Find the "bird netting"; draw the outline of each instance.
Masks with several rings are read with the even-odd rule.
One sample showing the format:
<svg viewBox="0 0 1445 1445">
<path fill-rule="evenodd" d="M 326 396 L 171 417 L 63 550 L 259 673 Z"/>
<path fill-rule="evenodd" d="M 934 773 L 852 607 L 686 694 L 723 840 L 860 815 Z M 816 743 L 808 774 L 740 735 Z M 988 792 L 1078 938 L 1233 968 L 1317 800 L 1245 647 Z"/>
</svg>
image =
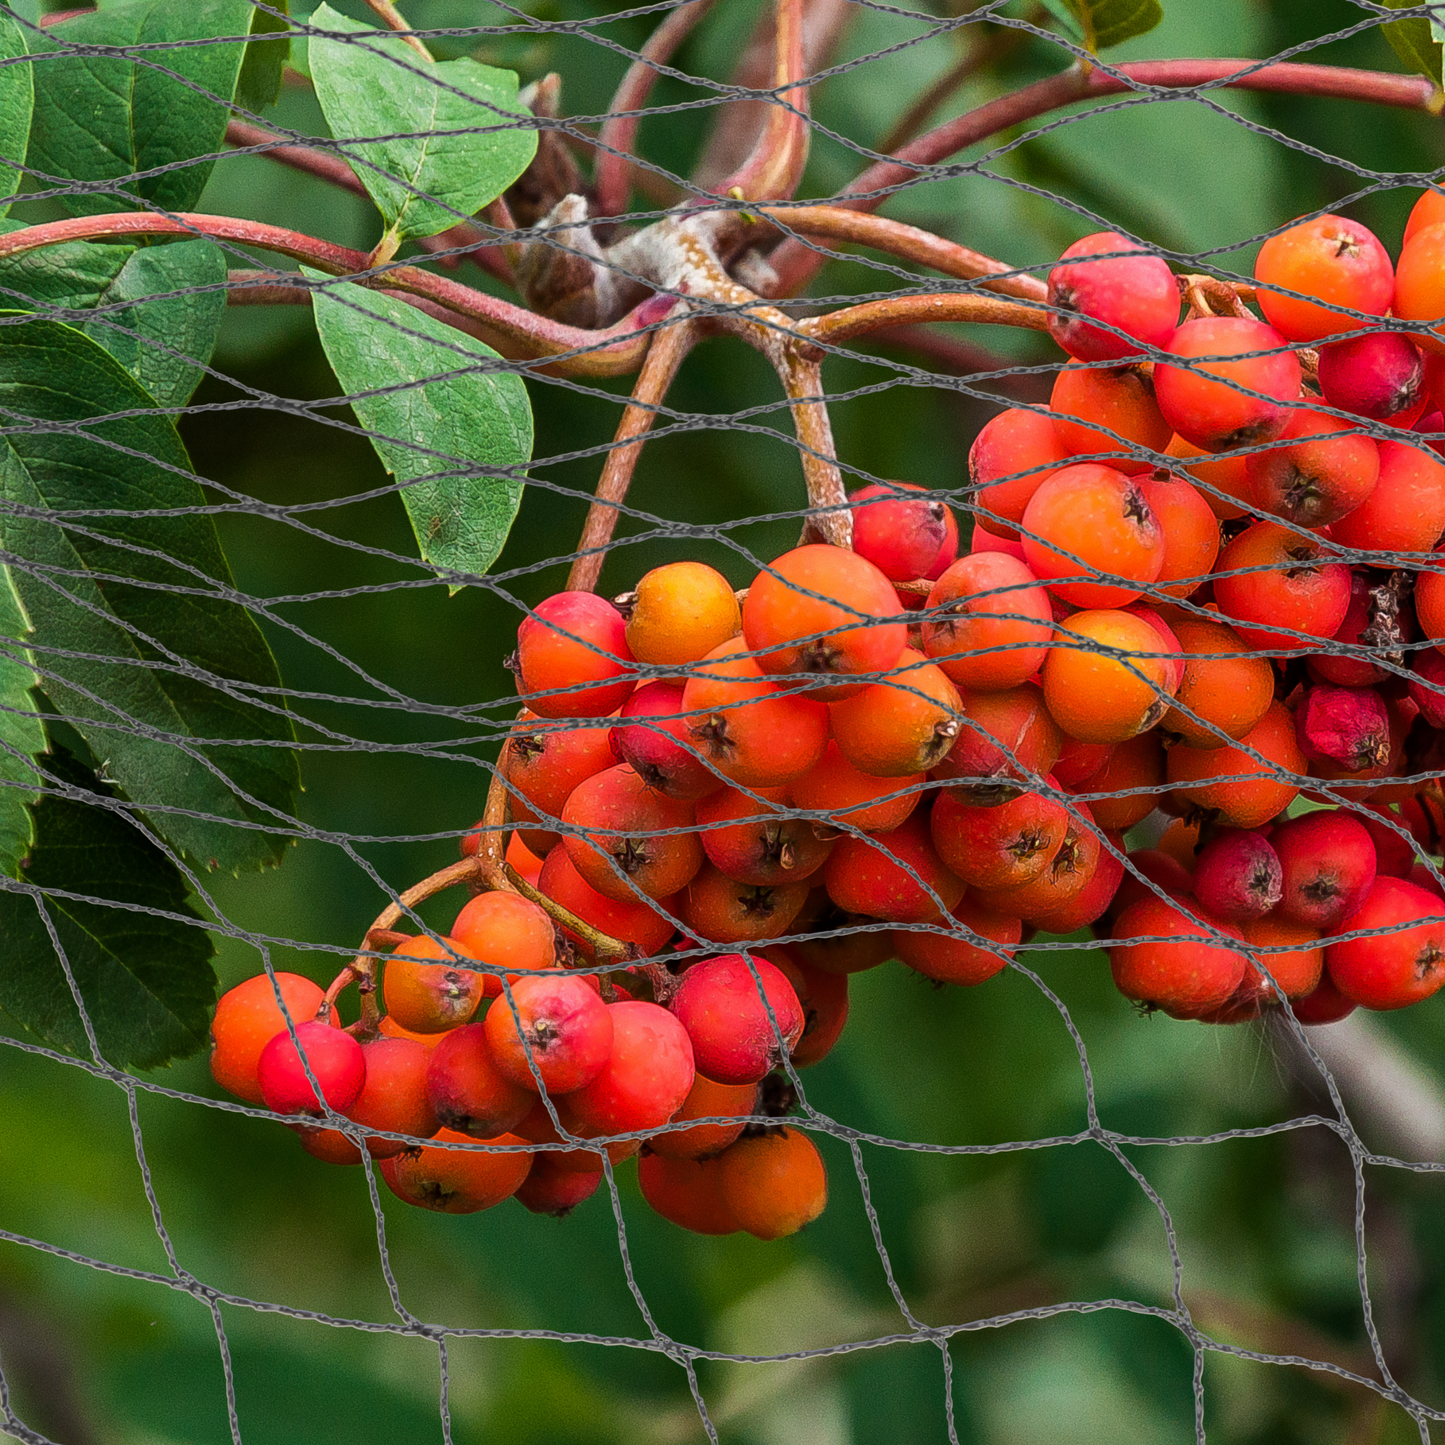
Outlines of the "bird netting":
<svg viewBox="0 0 1445 1445">
<path fill-rule="evenodd" d="M 1445 236 L 1438 7 L 1026 0 L 918 9 L 854 0 L 601 6 L 419 0 L 289 9 L 248 0 L 134 0 L 80 10 L 0 8 L 0 1041 L 0 1429 L 26 1442 L 333 1439 L 761 1441 L 1429 1440 L 1444 1344 L 1435 1178 L 1445 1142 L 1434 991 L 1445 978 L 1444 632 Z"/>
</svg>

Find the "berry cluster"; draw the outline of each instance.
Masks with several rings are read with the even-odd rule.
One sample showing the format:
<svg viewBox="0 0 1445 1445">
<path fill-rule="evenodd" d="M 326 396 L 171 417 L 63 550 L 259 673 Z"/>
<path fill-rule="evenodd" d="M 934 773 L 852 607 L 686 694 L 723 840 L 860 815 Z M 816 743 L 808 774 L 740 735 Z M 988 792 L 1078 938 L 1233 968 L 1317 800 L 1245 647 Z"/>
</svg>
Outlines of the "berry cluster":
<svg viewBox="0 0 1445 1445">
<path fill-rule="evenodd" d="M 1252 1019 L 1285 1003 L 1306 1024 L 1419 1002 L 1445 982 L 1445 892 L 1438 882 L 1445 685 L 1445 572 L 1430 567 L 1445 524 L 1445 471 L 1428 434 L 1445 432 L 1445 341 L 1381 326 L 1382 318 L 1445 315 L 1445 200 L 1430 192 L 1418 204 L 1398 271 L 1366 227 L 1332 215 L 1298 224 L 1263 245 L 1252 288 L 1183 276 L 1113 232 L 1071 246 L 1049 277 L 1050 333 L 1069 354 L 1048 406 L 1005 410 L 980 431 L 969 454 L 973 537 L 962 557 L 955 515 L 929 492 L 899 482 L 852 496 L 853 549 L 804 544 L 763 566 L 744 593 L 700 561 L 659 566 L 615 602 L 578 590 L 550 596 L 521 623 L 513 666 L 525 705 L 500 758 L 511 890 L 478 893 L 443 938 L 407 938 L 384 963 L 385 1016 L 364 1043 L 339 1028 L 315 984 L 278 975 L 295 1037 L 265 976 L 228 993 L 216 1015 L 215 1078 L 239 1096 L 295 1116 L 306 1149 L 335 1163 L 359 1162 L 361 1139 L 401 1199 L 450 1212 L 483 1208 L 515 1193 L 529 1209 L 562 1213 L 598 1188 L 602 1162 L 639 1152 L 642 1194 L 660 1213 L 695 1231 L 779 1237 L 818 1216 L 827 1195 L 822 1161 L 807 1135 L 778 1123 L 793 1094 L 779 1067 L 816 1064 L 842 1034 L 850 974 L 895 959 L 938 983 L 981 984 L 1038 933 L 1106 937 L 1117 988 L 1146 1009 L 1218 1024 Z M 354 1128 L 319 1124 L 317 1090 Z"/>
</svg>

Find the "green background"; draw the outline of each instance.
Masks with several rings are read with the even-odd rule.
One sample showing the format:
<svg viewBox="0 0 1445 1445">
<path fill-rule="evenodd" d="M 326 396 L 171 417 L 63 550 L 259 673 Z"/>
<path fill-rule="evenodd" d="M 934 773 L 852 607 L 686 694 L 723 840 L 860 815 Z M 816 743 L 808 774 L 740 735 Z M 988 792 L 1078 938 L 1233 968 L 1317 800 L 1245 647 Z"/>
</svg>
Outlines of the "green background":
<svg viewBox="0 0 1445 1445">
<path fill-rule="evenodd" d="M 274 598 L 300 633 L 268 629 L 288 685 L 335 701 L 297 700 L 298 715 L 368 745 L 305 754 L 303 821 L 355 843 L 304 842 L 277 873 L 212 879 L 217 908 L 241 929 L 295 941 L 270 962 L 326 981 L 383 903 L 378 877 L 400 887 L 445 863 L 482 807 L 491 739 L 514 705 L 502 663 L 518 609 L 559 588 L 600 462 L 550 460 L 607 443 L 626 387 L 530 379 L 539 459 L 495 580 L 452 597 L 421 568 L 371 553 L 415 554 L 398 500 L 346 501 L 387 481 L 369 444 L 285 407 L 338 393 L 303 309 L 230 309 L 214 368 L 279 400 L 187 417 L 182 427 L 199 475 L 269 504 L 309 507 L 290 523 L 232 512 L 220 523 L 241 590 Z M 1230 248 L 1218 263 L 1248 273 L 1254 237 L 1361 185 L 1351 171 L 1290 150 L 1186 100 L 1098 115 L 1013 149 L 992 174 L 918 186 L 887 209 L 1015 264 L 1045 263 L 1094 226 L 1077 207 L 1176 251 Z M 963 1158 L 864 1144 L 861 1157 L 897 1287 L 920 1322 L 954 1325 L 1069 1300 L 1122 1299 L 1171 1308 L 1171 1261 L 1159 1212 L 1113 1157 L 1090 1143 Z M 1356 1279 L 1352 1161 L 1334 1134 L 1312 1128 L 1264 1138 L 1127 1150 L 1171 1212 L 1193 1317 L 1214 1339 L 1371 1370 Z M 931 1145 L 987 1145 L 1073 1134 L 1087 1126 L 1079 1051 L 1054 1003 L 1013 970 L 977 990 L 936 989 L 894 964 L 855 978 L 849 1030 L 833 1055 L 803 1078 L 822 1114 L 870 1134 Z M 314 1162 L 280 1126 L 145 1093 L 137 1114 L 154 1189 L 182 1269 L 217 1290 L 337 1317 L 394 1322 L 364 1175 Z M 198 1297 L 0 1244 L 0 1354 L 20 1417 L 65 1445 L 209 1445 L 229 1438 L 221 1361 L 209 1309 Z M 773 1353 L 907 1334 L 872 1237 L 852 1156 L 825 1137 L 833 1198 L 821 1221 L 782 1243 L 689 1237 L 650 1214 L 626 1165 L 617 1182 L 631 1268 L 661 1331 L 713 1351 Z M 1191 1348 L 1167 1321 L 1108 1309 L 967 1331 L 952 1339 L 953 1401 L 959 1439 L 1001 1445 L 1192 1440 Z M 560 1223 L 510 1205 L 463 1219 L 403 1208 L 383 1192 L 387 1255 L 406 1310 L 446 1325 L 646 1337 L 604 1193 Z M 1280 1038 L 1264 1026 L 1216 1029 L 1135 1015 L 1113 989 L 1103 955 L 1080 949 L 1032 956 L 1084 1041 L 1105 1127 L 1154 1138 L 1249 1128 L 1329 1106 Z M 165 1274 L 122 1091 L 75 1068 L 0 1048 L 0 1228 L 130 1269 Z M 243 1439 L 257 1444 L 440 1441 L 437 1350 L 430 1343 L 224 1306 Z M 450 1342 L 452 1431 L 458 1442 L 693 1442 L 704 1438 L 681 1368 L 653 1350 L 498 1338 Z M 647 447 L 630 496 L 633 506 L 770 555 L 792 543 L 797 521 L 737 523 L 802 506 L 801 476 L 784 409 L 757 418 L 768 434 L 731 432 L 728 413 L 779 401 L 773 374 L 740 342 L 720 338 L 689 358 L 669 404 L 717 421 Z M 701 1364 L 698 1379 L 723 1440 L 762 1445 L 929 1445 L 946 1440 L 944 1370 L 938 1346 L 924 1341 L 772 1365 Z M 1445 1405 L 1445 1305 L 1440 1180 L 1371 1166 L 1366 1230 L 1376 1320 L 1397 1378 L 1420 1398 Z M 860 473 L 960 489 L 970 438 L 994 408 L 948 383 L 917 385 L 892 354 L 827 363 L 830 391 L 898 383 L 834 409 L 841 458 Z M 1208 1354 L 1205 1425 L 1218 1442 L 1393 1442 L 1419 1438 L 1407 1415 L 1330 1376 Z M 1108 56 L 1271 55 L 1361 19 L 1345 0 L 1166 0 L 1164 25 Z M 1222 106 L 1366 168 L 1425 172 L 1444 164 L 1438 120 L 1333 102 L 1217 93 Z M 201 205 L 369 248 L 379 228 L 365 203 L 258 158 L 218 163 Z M 907 98 L 954 62 L 958 43 L 942 37 L 871 63 L 816 89 L 817 119 L 865 145 L 885 135 Z M 602 113 L 625 62 L 586 38 L 519 30 L 468 52 L 532 78 L 560 70 L 568 113 Z M 1418 1096 L 1445 1113 L 1445 1004 L 1370 1022 L 1417 1072 Z M 734 545 L 684 538 L 619 547 L 604 571 L 603 591 L 620 591 L 658 561 L 700 554 L 746 582 Z M 725 79 L 759 6 L 727 0 L 677 58 L 682 69 Z M 938 119 L 1059 68 L 1058 49 L 1030 40 L 958 92 Z M 643 124 L 643 152 L 684 175 L 702 142 L 707 110 Z M 861 56 L 921 33 L 920 22 L 861 9 L 840 54 Z M 504 14 L 468 0 L 410 0 L 417 26 L 504 24 Z M 1395 253 L 1413 193 L 1398 189 L 1350 207 Z M 819 139 L 801 195 L 826 196 L 859 168 L 843 145 Z M 1397 71 L 1394 54 L 1373 31 L 1301 58 Z M 883 289 L 896 283 L 854 259 L 823 273 L 818 295 Z M 312 94 L 288 84 L 273 115 L 286 126 L 322 131 Z M 217 966 L 226 987 L 262 966 L 256 948 L 222 938 Z M 959 333 L 1014 360 L 1049 359 L 1035 336 Z M 202 1058 L 151 1075 L 165 1087 L 216 1097 Z M 468 721 L 380 706 L 384 688 L 431 706 L 477 709 Z M 526 10 L 543 21 L 594 17 L 597 6 L 549 0 Z M 1389 1154 L 1404 1148 L 1388 1119 L 1362 1124 L 1367 1144 Z M 651 22 L 618 21 L 605 32 L 635 49 Z M 243 391 L 213 377 L 195 400 L 234 403 Z M 653 100 L 682 102 L 703 92 L 668 80 Z M 458 900 L 440 899 L 426 916 L 443 927 Z"/>
</svg>

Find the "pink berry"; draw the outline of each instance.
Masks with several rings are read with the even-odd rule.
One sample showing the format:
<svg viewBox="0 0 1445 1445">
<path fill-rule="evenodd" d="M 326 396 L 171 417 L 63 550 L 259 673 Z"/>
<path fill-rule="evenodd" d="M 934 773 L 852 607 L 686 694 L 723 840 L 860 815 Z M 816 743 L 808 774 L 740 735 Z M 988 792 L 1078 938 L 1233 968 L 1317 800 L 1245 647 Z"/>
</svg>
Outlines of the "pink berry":
<svg viewBox="0 0 1445 1445">
<path fill-rule="evenodd" d="M 533 1090 L 538 1087 L 528 1062 L 529 1055 L 549 1093 L 564 1094 L 586 1086 L 602 1072 L 610 1056 L 613 1039 L 613 1018 L 599 995 L 582 976 L 562 974 L 522 977 L 511 987 L 512 1003 L 503 995 L 494 1000 L 484 1020 L 487 1047 L 499 1071 L 514 1083 Z"/>
<path fill-rule="evenodd" d="M 689 741 L 688 724 L 682 705 L 683 684 L 669 681 L 654 681 L 637 688 L 622 707 L 618 724 L 610 730 L 609 743 L 618 761 L 630 765 L 647 786 L 667 796 L 684 801 L 695 801 L 721 788 L 726 781 L 705 764 Z"/>
<path fill-rule="evenodd" d="M 603 717 L 620 707 L 631 691 L 636 677 L 627 665 L 633 660 L 626 641 L 626 622 L 619 610 L 610 602 L 589 592 L 565 591 L 546 598 L 519 625 L 515 669 L 529 709 L 544 717 Z M 578 688 L 582 682 L 597 685 Z"/>
<path fill-rule="evenodd" d="M 853 549 L 877 566 L 892 582 L 931 578 L 943 553 L 950 553 L 944 567 L 956 558 L 958 543 L 957 524 L 952 512 L 943 502 L 927 495 L 924 489 L 913 484 L 896 482 L 869 485 L 853 494 Z"/>
<path fill-rule="evenodd" d="M 319 1113 L 321 1107 L 297 1049 L 299 1043 L 328 1107 L 342 1113 L 356 1101 L 366 1081 L 366 1064 L 361 1046 L 353 1037 L 326 1023 L 314 1020 L 296 1024 L 296 1043 L 286 1030 L 274 1035 L 262 1051 L 258 1066 L 258 1084 L 267 1107 L 280 1114 Z"/>
<path fill-rule="evenodd" d="M 1417 419 L 1426 404 L 1425 367 L 1420 353 L 1408 338 L 1396 332 L 1380 331 L 1322 346 L 1319 353 L 1318 378 L 1325 400 L 1332 406 L 1356 415 L 1407 427 Z"/>
<path fill-rule="evenodd" d="M 1206 845 L 1199 853 L 1193 880 L 1193 892 L 1207 909 L 1230 922 L 1243 923 L 1263 916 L 1280 901 L 1283 890 L 1283 874 L 1279 858 L 1268 839 L 1256 832 L 1229 830 Z"/>
<path fill-rule="evenodd" d="M 1088 236 L 1068 247 L 1048 278 L 1048 301 L 1054 311 L 1049 317 L 1049 331 L 1057 343 L 1074 358 L 1086 361 L 1116 360 L 1138 355 L 1141 349 L 1129 341 L 1131 337 L 1149 347 L 1163 349 L 1178 322 L 1180 299 L 1177 281 L 1164 260 L 1148 253 L 1118 233 L 1104 232 Z M 1106 331 L 1087 322 L 1100 321 L 1116 330 Z M 1107 259 L 1086 259 L 1103 254 Z"/>
<path fill-rule="evenodd" d="M 1317 811 L 1276 825 L 1269 839 L 1278 856 L 1283 873 L 1283 894 L 1278 911 L 1290 920 L 1330 933 L 1361 905 L 1376 879 L 1376 853 L 1368 830 L 1355 818 L 1342 811 Z"/>
<path fill-rule="evenodd" d="M 1302 751 L 1314 762 L 1331 764 L 1352 773 L 1387 764 L 1391 750 L 1390 720 L 1384 699 L 1374 689 L 1340 687 L 1329 684 L 1315 684 L 1307 689 L 1295 712 L 1296 735 Z"/>
<path fill-rule="evenodd" d="M 687 969 L 670 1006 L 692 1041 L 698 1072 L 718 1083 L 738 1085 L 760 1081 L 779 1062 L 778 1038 L 759 989 L 760 983 L 788 1051 L 801 1036 L 805 1020 L 794 989 L 780 969 L 760 958 L 753 959 L 757 981 L 746 959 L 737 954 L 706 960 Z"/>
</svg>

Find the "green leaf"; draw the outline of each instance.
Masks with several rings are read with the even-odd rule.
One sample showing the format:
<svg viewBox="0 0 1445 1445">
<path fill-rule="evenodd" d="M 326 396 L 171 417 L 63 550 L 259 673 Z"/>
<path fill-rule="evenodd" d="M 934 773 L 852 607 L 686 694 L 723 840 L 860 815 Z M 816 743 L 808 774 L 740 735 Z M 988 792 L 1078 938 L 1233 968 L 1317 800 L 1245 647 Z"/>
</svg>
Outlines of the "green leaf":
<svg viewBox="0 0 1445 1445">
<path fill-rule="evenodd" d="M 1043 0 L 1044 4 L 1092 54 L 1153 30 L 1164 18 L 1159 0 Z"/>
<path fill-rule="evenodd" d="M 35 107 L 27 162 L 42 187 L 47 179 L 116 183 L 113 189 L 59 198 L 71 214 L 92 214 L 132 208 L 142 200 L 169 211 L 194 209 L 214 164 L 213 155 L 222 150 L 225 128 L 247 45 L 235 41 L 142 52 L 139 58 L 65 54 L 75 45 L 144 46 L 214 37 L 242 37 L 251 32 L 254 12 L 249 0 L 139 0 L 65 20 L 31 39 L 35 77 Z M 195 163 L 133 179 L 138 173 L 195 159 Z M 196 89 L 165 73 L 166 69 L 188 79 Z"/>
<path fill-rule="evenodd" d="M 280 686 L 274 659 L 246 608 L 216 593 L 235 586 L 209 515 L 148 515 L 149 510 L 198 509 L 206 503 L 173 423 L 106 351 L 79 331 L 34 315 L 0 314 L 0 415 L 10 429 L 0 450 L 0 496 L 8 505 L 0 526 L 16 585 L 34 628 L 32 647 L 45 690 L 129 797 L 146 810 L 152 828 L 203 867 L 238 870 L 278 863 L 285 840 L 264 829 L 291 814 L 299 781 L 291 720 L 263 690 Z M 30 421 L 83 424 L 83 430 L 23 427 Z M 127 412 L 136 414 L 93 423 L 90 418 Z M 52 518 L 79 512 L 75 525 Z"/>
<path fill-rule="evenodd" d="M 26 642 L 32 628 L 15 587 L 9 567 L 0 562 L 0 874 L 16 876 L 22 859 L 29 853 L 34 836 L 27 804 L 34 800 L 41 779 L 28 760 L 46 750 L 44 731 L 30 690 L 38 680 Z"/>
<path fill-rule="evenodd" d="M 283 70 L 289 55 L 290 44 L 286 21 L 257 7 L 252 13 L 250 32 L 252 36 L 281 35 L 280 39 L 255 41 L 247 45 L 235 93 L 237 107 L 256 112 L 262 111 L 277 101 L 281 93 Z M 269 0 L 270 7 L 285 14 L 289 12 L 288 0 Z"/>
<path fill-rule="evenodd" d="M 26 155 L 34 102 L 33 65 L 26 63 L 0 64 L 0 159 L 19 163 Z M 0 61 L 13 60 L 28 53 L 24 31 L 8 14 L 0 11 Z M 20 171 L 13 166 L 0 165 L 0 199 L 13 196 L 20 182 Z"/>
<path fill-rule="evenodd" d="M 524 382 L 511 371 L 468 371 L 470 356 L 485 364 L 502 362 L 497 352 L 398 300 L 349 282 L 314 292 L 315 317 L 321 342 L 343 391 L 354 393 L 401 386 L 382 395 L 350 397 L 351 404 L 388 472 L 403 484 L 401 494 L 424 560 L 463 573 L 484 574 L 499 555 L 520 505 L 523 486 L 519 473 L 530 459 L 533 439 L 532 416 Z M 465 469 L 467 475 L 437 475 Z"/>
<path fill-rule="evenodd" d="M 317 29 L 358 36 L 357 41 L 310 36 L 309 59 L 318 99 L 334 138 L 344 142 L 358 174 L 397 240 L 431 235 L 447 229 L 497 197 L 526 169 L 536 150 L 537 134 L 529 124 L 532 114 L 519 102 L 517 75 L 465 58 L 430 64 L 401 39 L 354 22 L 323 4 L 309 21 Z M 399 139 L 359 141 L 355 138 L 391 134 Z"/>
<path fill-rule="evenodd" d="M 1408 67 L 1431 80 L 1439 87 L 1442 82 L 1442 48 L 1435 24 L 1430 20 L 1420 16 L 1385 23 L 1381 28 L 1383 35 L 1402 62 Z M 1419 0 L 1382 0 L 1389 9 L 1412 8 Z"/>
<path fill-rule="evenodd" d="M 209 1012 L 217 994 L 211 941 L 204 928 L 148 912 L 157 909 L 201 922 L 188 902 L 184 878 L 171 860 L 127 813 L 50 793 L 33 809 L 36 843 L 21 880 L 44 893 L 52 889 L 125 906 L 50 896 L 43 902 L 105 1059 L 119 1067 L 151 1068 L 198 1051 L 206 1044 Z M 0 890 L 0 933 L 6 944 L 0 975 L 0 1010 L 44 1042 L 63 1052 L 88 1058 L 90 1050 L 79 1013 L 36 897 L 29 892 Z M 62 782 L 103 800 L 117 797 L 63 749 L 41 759 L 46 771 Z"/>
<path fill-rule="evenodd" d="M 0 307 L 22 307 L 27 299 L 45 313 L 97 310 L 105 313 L 91 320 L 64 315 L 57 318 L 77 326 L 111 353 L 162 407 L 180 407 L 189 400 L 212 353 L 225 308 L 226 259 L 220 248 L 208 240 L 196 239 L 151 246 L 138 246 L 71 242 L 0 261 Z"/>
</svg>

